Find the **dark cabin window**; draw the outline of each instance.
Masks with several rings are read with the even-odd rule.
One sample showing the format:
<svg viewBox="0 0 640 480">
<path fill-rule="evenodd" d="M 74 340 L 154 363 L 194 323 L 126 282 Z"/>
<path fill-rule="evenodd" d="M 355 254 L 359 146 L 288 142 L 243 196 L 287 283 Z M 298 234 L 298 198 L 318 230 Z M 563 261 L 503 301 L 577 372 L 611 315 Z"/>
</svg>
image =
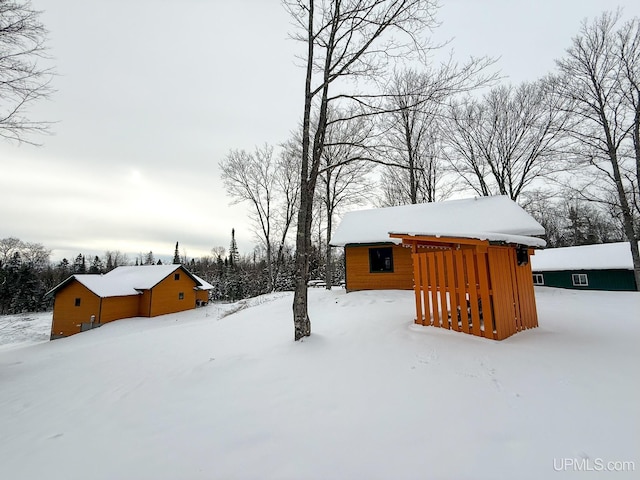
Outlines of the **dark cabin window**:
<svg viewBox="0 0 640 480">
<path fill-rule="evenodd" d="M 386 247 L 382 248 L 370 248 L 369 251 L 370 273 L 393 272 L 393 251 L 392 247 Z"/>
<path fill-rule="evenodd" d="M 180 292 L 179 295 L 179 300 L 183 300 L 184 298 L 184 292 Z"/>
<path fill-rule="evenodd" d="M 544 279 L 543 274 L 535 274 L 534 272 L 533 277 L 533 284 L 536 285 L 544 285 Z"/>
<path fill-rule="evenodd" d="M 75 298 L 75 306 L 78 307 L 81 305 L 81 298 Z"/>
<path fill-rule="evenodd" d="M 180 275 L 179 273 L 175 273 L 174 276 L 174 280 L 176 280 L 176 281 L 180 279 Z"/>
</svg>

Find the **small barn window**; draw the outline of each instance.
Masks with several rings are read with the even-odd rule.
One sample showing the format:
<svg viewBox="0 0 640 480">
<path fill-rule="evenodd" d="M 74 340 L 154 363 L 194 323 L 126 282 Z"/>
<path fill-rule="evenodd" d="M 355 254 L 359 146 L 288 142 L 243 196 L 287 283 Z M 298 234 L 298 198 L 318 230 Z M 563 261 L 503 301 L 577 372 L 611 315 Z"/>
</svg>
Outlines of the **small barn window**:
<svg viewBox="0 0 640 480">
<path fill-rule="evenodd" d="M 370 273 L 383 272 L 393 272 L 393 249 L 390 247 L 386 247 L 384 248 L 369 248 Z"/>
<path fill-rule="evenodd" d="M 179 300 L 183 300 L 184 298 L 184 292 L 179 292 Z"/>
<path fill-rule="evenodd" d="M 180 275 L 179 273 L 175 273 L 174 276 L 174 280 L 178 281 L 179 279 L 180 281 Z"/>
<path fill-rule="evenodd" d="M 543 274 L 533 274 L 533 284 L 536 285 L 544 285 L 544 279 Z"/>
<path fill-rule="evenodd" d="M 572 274 L 572 282 L 573 286 L 588 286 L 588 279 L 587 274 Z"/>
<path fill-rule="evenodd" d="M 81 298 L 75 298 L 75 306 L 78 307 L 81 305 Z"/>
</svg>

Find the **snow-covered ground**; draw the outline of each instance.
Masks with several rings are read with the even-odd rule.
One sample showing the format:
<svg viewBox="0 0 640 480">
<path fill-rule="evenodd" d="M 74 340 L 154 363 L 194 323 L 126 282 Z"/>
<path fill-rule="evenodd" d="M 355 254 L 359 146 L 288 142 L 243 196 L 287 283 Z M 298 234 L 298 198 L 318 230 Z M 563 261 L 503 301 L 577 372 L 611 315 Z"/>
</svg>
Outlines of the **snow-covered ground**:
<svg viewBox="0 0 640 480">
<path fill-rule="evenodd" d="M 51 331 L 52 317 L 52 312 L 39 312 L 37 313 L 28 313 L 13 315 L 0 316 L 0 351 L 11 348 L 16 348 L 36 343 L 40 343 L 49 341 Z"/>
<path fill-rule="evenodd" d="M 292 342 L 291 294 L 276 294 L 233 305 L 214 305 L 180 314 L 123 320 L 62 340 L 0 348 L 0 479 L 493 479 L 636 478 L 640 469 L 640 294 L 631 292 L 582 292 L 541 287 L 536 290 L 541 327 L 498 342 L 434 328 L 414 326 L 412 291 L 356 292 L 309 290 L 313 336 L 302 342 Z"/>
</svg>

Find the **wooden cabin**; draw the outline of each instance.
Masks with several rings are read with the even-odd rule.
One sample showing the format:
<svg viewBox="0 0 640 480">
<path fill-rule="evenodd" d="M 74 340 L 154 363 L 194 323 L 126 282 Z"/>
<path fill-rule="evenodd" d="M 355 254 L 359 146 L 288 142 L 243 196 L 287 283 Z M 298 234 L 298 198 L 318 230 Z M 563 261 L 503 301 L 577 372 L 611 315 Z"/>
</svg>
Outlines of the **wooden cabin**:
<svg viewBox="0 0 640 480">
<path fill-rule="evenodd" d="M 198 305 L 208 303 L 209 291 L 213 286 L 191 273 L 180 265 L 149 265 L 151 266 L 119 267 L 104 275 L 73 275 L 46 294 L 54 296 L 54 303 L 51 339 L 61 338 L 88 330 L 119 319 L 135 317 L 150 317 L 192 309 Z"/>
<path fill-rule="evenodd" d="M 411 254 L 411 250 L 389 242 L 349 245 L 345 249 L 345 262 L 348 267 L 345 271 L 345 287 L 348 291 L 378 289 L 397 289 L 408 290 L 413 288 L 413 272 Z"/>
<path fill-rule="evenodd" d="M 415 323 L 451 329 L 498 340 L 505 338 L 521 330 L 538 326 L 530 261 L 535 249 L 543 247 L 546 243 L 534 235 L 544 235 L 544 228 L 507 196 L 494 196 L 434 203 L 358 211 L 346 213 L 330 244 L 345 247 L 346 291 L 398 288 L 414 290 L 416 303 Z"/>
<path fill-rule="evenodd" d="M 540 252 L 532 261 L 532 268 L 534 285 L 586 290 L 625 291 L 637 291 L 632 255 L 629 242 L 612 243 L 554 248 L 550 248 Z"/>
</svg>

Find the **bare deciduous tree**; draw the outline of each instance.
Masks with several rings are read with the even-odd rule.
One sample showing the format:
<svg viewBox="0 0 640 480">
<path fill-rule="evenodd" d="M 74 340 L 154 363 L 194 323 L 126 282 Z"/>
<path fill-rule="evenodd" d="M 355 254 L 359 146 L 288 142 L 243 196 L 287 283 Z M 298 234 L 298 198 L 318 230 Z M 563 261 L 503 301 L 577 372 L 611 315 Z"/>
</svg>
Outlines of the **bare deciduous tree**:
<svg viewBox="0 0 640 480">
<path fill-rule="evenodd" d="M 497 76 L 486 71 L 495 62 L 489 58 L 472 58 L 462 65 L 458 64 L 451 58 L 437 67 L 428 66 L 419 71 L 412 68 L 395 72 L 392 80 L 387 88 L 389 113 L 383 116 L 383 128 L 387 141 L 385 150 L 388 157 L 394 160 L 395 165 L 386 166 L 383 178 L 384 204 L 391 205 L 425 202 L 446 198 L 451 189 L 443 184 L 445 167 L 441 152 L 441 134 L 440 123 L 444 104 L 454 96 L 490 84 Z"/>
<path fill-rule="evenodd" d="M 246 201 L 251 205 L 251 217 L 254 222 L 254 231 L 265 250 L 269 282 L 268 289 L 273 290 L 279 274 L 280 262 L 285 241 L 293 221 L 298 194 L 297 182 L 295 176 L 296 169 L 295 157 L 283 153 L 279 159 L 275 159 L 273 147 L 266 145 L 256 148 L 252 154 L 243 150 L 232 150 L 220 164 L 221 177 L 233 205 Z"/>
<path fill-rule="evenodd" d="M 632 185 L 630 193 L 630 201 L 634 208 L 636 216 L 640 216 L 640 93 L 640 18 L 636 17 L 622 26 L 617 32 L 616 39 L 616 55 L 619 61 L 622 93 L 626 103 L 631 112 L 631 135 L 633 146 L 633 157 L 635 157 L 635 172 L 632 166 L 628 176 Z"/>
<path fill-rule="evenodd" d="M 302 146 L 300 170 L 300 204 L 296 237 L 295 288 L 293 307 L 295 341 L 310 335 L 311 327 L 307 306 L 307 287 L 311 246 L 311 230 L 314 198 L 327 132 L 329 104 L 334 103 L 349 103 L 367 106 L 366 95 L 359 96 L 353 92 L 357 87 L 348 81 L 356 79 L 362 83 L 373 76 L 381 76 L 396 57 L 405 59 L 425 53 L 422 33 L 435 26 L 434 14 L 437 7 L 436 0 L 284 0 L 284 5 L 296 26 L 293 38 L 302 42 L 305 47 L 305 87 L 302 123 Z"/>
<path fill-rule="evenodd" d="M 333 283 L 333 250 L 330 244 L 334 220 L 339 208 L 366 203 L 370 198 L 370 193 L 373 187 L 371 180 L 369 176 L 375 165 L 367 160 L 367 140 L 371 135 L 373 128 L 372 122 L 366 117 L 353 116 L 353 120 L 346 122 L 333 122 L 328 125 L 322 157 L 322 164 L 319 176 L 319 186 L 317 193 L 320 205 L 324 211 L 325 229 L 325 288 L 330 289 Z M 329 115 L 335 118 L 340 115 Z M 349 162 L 344 161 L 353 159 Z"/>
<path fill-rule="evenodd" d="M 566 122 L 566 117 L 558 105 L 561 100 L 556 95 L 550 82 L 542 80 L 534 83 L 524 83 L 516 87 L 502 86 L 494 88 L 480 100 L 470 98 L 450 107 L 446 129 L 448 133 L 446 155 L 453 169 L 473 191 L 482 196 L 499 194 L 508 196 L 515 201 L 538 179 L 546 177 L 562 169 L 560 147 L 563 141 L 562 128 Z"/>
<path fill-rule="evenodd" d="M 47 31 L 39 19 L 40 13 L 32 9 L 30 1 L 2 0 L 0 4 L 0 136 L 10 140 L 31 143 L 27 138 L 28 134 L 47 131 L 49 124 L 46 122 L 29 120 L 26 115 L 26 109 L 33 102 L 47 96 L 51 93 L 50 83 L 52 75 L 51 69 L 40 65 L 45 56 L 45 45 Z"/>
<path fill-rule="evenodd" d="M 452 181 L 447 181 L 447 172 L 442 151 L 442 132 L 435 118 L 427 122 L 420 121 L 407 130 L 407 135 L 402 142 L 390 147 L 390 157 L 395 152 L 395 159 L 399 166 L 391 165 L 385 166 L 381 176 L 382 197 L 380 202 L 382 206 L 389 206 L 422 203 L 446 199 L 452 192 L 455 186 Z"/>
<path fill-rule="evenodd" d="M 579 174 L 585 175 L 585 181 L 574 190 L 583 198 L 612 206 L 621 216 L 626 237 L 630 243 L 636 283 L 640 290 L 640 254 L 638 248 L 637 214 L 638 188 L 640 177 L 640 89 L 640 20 L 636 18 L 619 28 L 621 13 L 603 13 L 591 23 L 584 21 L 578 35 L 574 38 L 564 57 L 556 62 L 560 73 L 557 79 L 558 91 L 568 102 L 568 110 L 575 119 L 575 124 L 565 132 L 576 141 L 574 152 Z"/>
<path fill-rule="evenodd" d="M 113 251 L 106 251 L 104 255 L 104 261 L 107 271 L 113 270 L 119 266 L 124 266 L 131 265 L 131 261 L 126 253 L 123 253 L 118 250 Z"/>
<path fill-rule="evenodd" d="M 570 189 L 563 192 L 556 191 L 552 197 L 537 192 L 529 196 L 526 208 L 545 229 L 545 239 L 549 248 L 615 242 L 624 240 L 624 233 L 617 219 L 602 205 L 592 203 L 575 196 L 574 192 Z"/>
<path fill-rule="evenodd" d="M 38 243 L 24 242 L 14 237 L 0 239 L 0 268 L 7 265 L 13 256 L 18 253 L 22 262 L 28 265 L 32 268 L 38 271 L 43 270 L 48 266 L 51 253 L 51 249 L 46 249 L 42 244 Z"/>
</svg>

